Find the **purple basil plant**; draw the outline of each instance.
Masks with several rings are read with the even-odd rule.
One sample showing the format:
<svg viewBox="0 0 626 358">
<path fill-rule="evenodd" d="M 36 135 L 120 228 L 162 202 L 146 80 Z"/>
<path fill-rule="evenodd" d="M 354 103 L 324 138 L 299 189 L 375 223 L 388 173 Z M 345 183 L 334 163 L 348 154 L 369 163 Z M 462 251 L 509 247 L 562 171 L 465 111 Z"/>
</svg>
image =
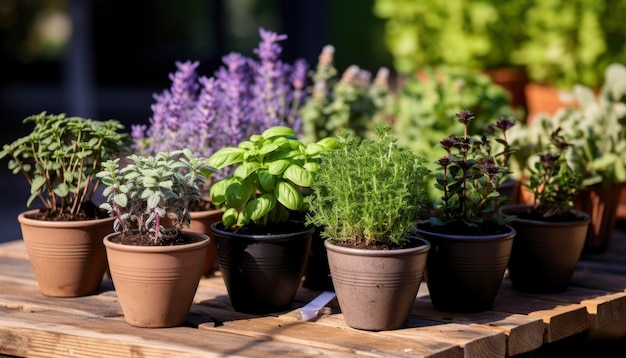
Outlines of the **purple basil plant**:
<svg viewBox="0 0 626 358">
<path fill-rule="evenodd" d="M 172 83 L 171 88 L 154 95 L 155 102 L 151 108 L 153 113 L 148 125 L 132 125 L 133 149 L 140 153 L 147 154 L 189 148 L 196 156 L 207 157 L 224 146 L 236 146 L 242 141 L 273 126 L 284 125 L 291 127 L 296 133 L 301 134 L 300 107 L 306 99 L 305 89 L 307 78 L 308 64 L 302 59 L 295 61 L 293 65 L 282 62 L 280 56 L 282 49 L 278 42 L 286 39 L 287 35 L 279 35 L 261 28 L 259 32 L 261 39 L 259 46 L 254 51 L 259 60 L 246 57 L 238 53 L 230 53 L 222 58 L 223 64 L 215 73 L 213 77 L 199 76 L 197 72 L 199 61 L 176 62 L 177 71 L 169 76 Z M 215 181 L 231 174 L 221 170 L 210 178 Z"/>
</svg>

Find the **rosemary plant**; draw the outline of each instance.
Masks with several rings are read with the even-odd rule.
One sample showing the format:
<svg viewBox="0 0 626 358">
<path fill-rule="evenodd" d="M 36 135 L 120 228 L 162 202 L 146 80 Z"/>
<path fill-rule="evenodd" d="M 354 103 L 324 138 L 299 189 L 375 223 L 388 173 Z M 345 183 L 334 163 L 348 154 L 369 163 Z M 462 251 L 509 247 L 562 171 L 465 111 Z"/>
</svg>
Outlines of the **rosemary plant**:
<svg viewBox="0 0 626 358">
<path fill-rule="evenodd" d="M 403 247 L 408 241 L 407 235 L 413 233 L 415 223 L 425 211 L 427 204 L 427 196 L 424 189 L 423 181 L 428 171 L 424 166 L 424 159 L 408 149 L 397 147 L 396 138 L 388 134 L 391 127 L 387 125 L 380 125 L 375 128 L 378 139 L 361 139 L 345 131 L 339 135 L 340 145 L 339 149 L 323 153 L 320 168 L 314 175 L 314 179 L 312 183 L 313 195 L 308 198 L 310 205 L 307 222 L 323 229 L 321 236 L 337 242 L 350 243 L 354 245 L 375 246 L 383 244 L 393 247 Z"/>
</svg>

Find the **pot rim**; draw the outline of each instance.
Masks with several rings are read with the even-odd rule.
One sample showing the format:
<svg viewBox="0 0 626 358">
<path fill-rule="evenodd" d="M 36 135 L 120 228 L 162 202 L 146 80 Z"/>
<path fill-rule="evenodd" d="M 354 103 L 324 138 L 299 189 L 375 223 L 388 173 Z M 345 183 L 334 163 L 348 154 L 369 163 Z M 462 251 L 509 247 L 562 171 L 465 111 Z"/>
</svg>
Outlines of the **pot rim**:
<svg viewBox="0 0 626 358">
<path fill-rule="evenodd" d="M 428 240 L 412 235 L 408 235 L 409 239 L 413 241 L 417 241 L 421 242 L 421 245 L 407 248 L 384 250 L 365 249 L 344 247 L 333 244 L 329 239 L 324 240 L 324 244 L 327 250 L 331 250 L 337 252 L 349 255 L 359 256 L 376 257 L 398 256 L 407 255 L 412 255 L 420 253 L 426 253 L 430 250 L 431 246 L 430 242 Z"/>
<path fill-rule="evenodd" d="M 521 218 L 517 217 L 514 222 L 524 223 L 530 225 L 537 225 L 562 226 L 584 226 L 590 224 L 591 218 L 589 214 L 583 211 L 579 210 L 573 210 L 577 215 L 581 216 L 581 220 L 573 221 L 550 221 L 536 220 Z M 532 204 L 508 204 L 500 207 L 500 212 L 504 217 L 512 215 L 515 215 L 515 212 L 521 210 L 532 207 Z"/>
<path fill-rule="evenodd" d="M 420 224 L 425 224 L 429 223 L 429 220 L 421 220 L 415 223 L 415 228 L 416 232 L 425 235 L 432 237 L 441 238 L 449 240 L 466 241 L 473 241 L 477 242 L 482 241 L 488 241 L 502 239 L 513 239 L 517 233 L 515 229 L 512 225 L 508 224 L 504 224 L 502 225 L 508 228 L 509 232 L 504 233 L 500 234 L 482 235 L 466 235 L 448 234 L 444 234 L 418 228 Z"/>
<path fill-rule="evenodd" d="M 220 220 L 210 226 L 211 231 L 222 236 L 227 236 L 232 239 L 245 239 L 249 240 L 252 239 L 262 241 L 273 241 L 286 239 L 290 238 L 294 236 L 298 236 L 308 234 L 313 234 L 316 228 L 313 226 L 307 228 L 307 227 L 303 225 L 303 230 L 295 232 L 290 233 L 261 235 L 257 234 L 250 234 L 236 233 L 218 228 L 216 227 L 223 222 Z"/>
<path fill-rule="evenodd" d="M 185 234 L 199 237 L 203 240 L 194 243 L 178 245 L 160 246 L 144 246 L 126 245 L 109 241 L 113 236 L 120 235 L 122 232 L 114 232 L 107 235 L 103 238 L 103 242 L 106 248 L 122 251 L 149 253 L 171 252 L 178 251 L 186 251 L 198 249 L 209 245 L 211 240 L 209 236 L 203 233 L 187 231 L 181 231 Z"/>
<path fill-rule="evenodd" d="M 31 209 L 20 213 L 17 218 L 19 223 L 37 227 L 50 227 L 55 228 L 82 227 L 92 225 L 104 224 L 110 222 L 112 227 L 112 224 L 116 217 L 111 216 L 106 218 L 86 220 L 74 221 L 53 221 L 32 219 L 27 217 L 26 215 L 33 214 L 39 211 L 39 209 Z"/>
</svg>

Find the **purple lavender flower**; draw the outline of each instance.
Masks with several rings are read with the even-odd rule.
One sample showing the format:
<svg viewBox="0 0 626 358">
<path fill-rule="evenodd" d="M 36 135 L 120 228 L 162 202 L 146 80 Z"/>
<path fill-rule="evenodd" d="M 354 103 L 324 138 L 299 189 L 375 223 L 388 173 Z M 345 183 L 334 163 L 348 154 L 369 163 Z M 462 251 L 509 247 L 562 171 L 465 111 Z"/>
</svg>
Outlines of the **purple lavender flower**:
<svg viewBox="0 0 626 358">
<path fill-rule="evenodd" d="M 301 131 L 300 107 L 306 100 L 306 85 L 308 66 L 304 60 L 296 61 L 293 66 L 280 61 L 282 49 L 278 42 L 285 40 L 287 36 L 260 29 L 261 42 L 254 53 L 258 55 L 258 61 L 234 52 L 222 57 L 223 64 L 211 78 L 197 75 L 198 62 L 176 62 L 177 71 L 169 75 L 172 87 L 154 95 L 155 102 L 151 107 L 152 111 L 149 126 L 133 126 L 134 149 L 141 153 L 153 153 L 188 148 L 198 156 L 206 157 L 225 146 L 235 146 L 252 135 L 260 133 L 271 126 L 282 125 L 291 126 L 299 135 Z M 211 180 L 218 179 L 229 173 L 216 173 Z"/>
</svg>

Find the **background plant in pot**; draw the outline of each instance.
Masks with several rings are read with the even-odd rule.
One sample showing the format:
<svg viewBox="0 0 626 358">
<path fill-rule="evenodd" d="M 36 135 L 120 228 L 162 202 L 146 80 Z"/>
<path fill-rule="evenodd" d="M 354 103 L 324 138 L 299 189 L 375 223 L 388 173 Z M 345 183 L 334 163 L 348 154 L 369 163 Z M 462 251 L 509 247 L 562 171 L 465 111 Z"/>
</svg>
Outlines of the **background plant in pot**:
<svg viewBox="0 0 626 358">
<path fill-rule="evenodd" d="M 464 126 L 464 135 L 457 137 L 449 136 L 439 142 L 447 154 L 437 161 L 440 171 L 435 173 L 437 189 L 441 191 L 442 196 L 434 202 L 435 214 L 428 220 L 419 221 L 416 226 L 417 235 L 428 240 L 432 246 L 428 256 L 426 275 L 431 300 L 435 309 L 445 311 L 475 312 L 488 309 L 492 306 L 500 286 L 507 266 L 515 231 L 508 223 L 512 221 L 513 217 L 503 218 L 499 213 L 499 208 L 507 199 L 497 191 L 498 182 L 509 172 L 507 168 L 498 166 L 488 150 L 487 136 L 479 139 L 468 136 L 467 129 L 468 123 L 475 118 L 472 112 L 464 110 L 456 114 L 455 119 Z M 496 123 L 497 129 L 503 133 L 511 127 L 511 122 L 504 119 Z"/>
<path fill-rule="evenodd" d="M 599 93 L 595 94 L 591 88 L 581 85 L 575 85 L 572 93 L 578 107 L 563 109 L 552 118 L 552 128 L 561 127 L 564 135 L 573 145 L 573 149 L 567 153 L 568 161 L 575 171 L 582 174 L 585 188 L 580 190 L 576 202 L 576 208 L 591 215 L 591 222 L 585 247 L 585 252 L 596 253 L 605 251 L 610 243 L 610 239 L 614 231 L 621 192 L 626 182 L 626 130 L 624 126 L 626 119 L 626 66 L 616 63 L 607 67 L 605 73 L 605 81 Z"/>
<path fill-rule="evenodd" d="M 557 128 L 551 135 L 552 148 L 540 155 L 538 160 L 529 168 L 530 176 L 525 186 L 534 196 L 534 204 L 516 204 L 502 206 L 501 211 L 504 216 L 515 215 L 516 219 L 511 222 L 517 233 L 514 241 L 508 268 L 510 278 L 514 288 L 521 291 L 547 293 L 561 292 L 566 289 L 573 274 L 584 247 L 590 219 L 588 214 L 575 209 L 575 199 L 582 186 L 582 176 L 569 166 L 564 155 L 571 147 L 560 134 L 561 130 Z"/>
<path fill-rule="evenodd" d="M 30 186 L 30 195 L 27 201 L 28 208 L 38 199 L 43 207 L 22 212 L 18 217 L 27 251 L 42 293 L 48 296 L 68 297 L 88 295 L 98 290 L 106 268 L 106 253 L 101 241 L 103 237 L 112 231 L 111 224 L 113 220 L 93 202 L 93 198 L 99 187 L 100 182 L 96 176 L 103 162 L 123 151 L 127 135 L 119 132 L 124 127 L 116 120 L 98 121 L 76 117 L 68 117 L 64 114 L 50 114 L 43 112 L 26 118 L 23 123 L 34 123 L 34 129 L 27 135 L 3 146 L 0 158 L 9 157 L 8 167 L 15 174 L 23 174 Z M 72 252 L 71 258 L 61 255 L 63 251 Z"/>
<path fill-rule="evenodd" d="M 323 153 L 319 170 L 315 172 L 312 184 L 313 194 L 306 199 L 310 204 L 307 222 L 323 228 L 321 235 L 326 238 L 325 245 L 327 250 L 331 276 L 342 313 L 347 324 L 354 328 L 379 331 L 398 328 L 404 325 L 412 307 L 422 278 L 430 245 L 427 241 L 413 236 L 415 222 L 425 212 L 428 200 L 423 184 L 424 178 L 428 171 L 424 165 L 424 159 L 410 150 L 398 147 L 395 137 L 389 135 L 390 125 L 376 127 L 378 139 L 361 139 L 346 132 L 340 135 L 340 145 L 338 149 Z"/>
<path fill-rule="evenodd" d="M 152 106 L 152 114 L 148 125 L 134 125 L 132 133 L 135 149 L 139 154 L 152 155 L 162 151 L 170 151 L 188 148 L 197 156 L 208 157 L 223 147 L 234 146 L 251 135 L 277 125 L 290 126 L 299 134 L 302 125 L 299 110 L 307 97 L 306 86 L 308 64 L 300 58 L 292 64 L 280 60 L 282 49 L 279 43 L 288 37 L 260 28 L 259 33 L 261 41 L 254 51 L 258 58 L 247 57 L 234 52 L 222 57 L 223 65 L 211 77 L 198 74 L 199 61 L 176 62 L 176 72 L 170 74 L 171 87 L 154 96 L 155 102 Z M 208 193 L 211 183 L 232 174 L 232 168 L 226 168 L 207 180 L 201 187 L 205 197 L 192 207 L 191 230 L 211 235 L 210 225 L 219 220 L 222 212 L 208 201 Z M 211 272 L 216 259 L 214 243 L 208 250 L 206 274 Z"/>
<path fill-rule="evenodd" d="M 211 226 L 216 242 L 220 270 L 235 310 L 252 313 L 265 313 L 283 311 L 289 309 L 302 279 L 309 251 L 314 227 L 305 227 L 304 214 L 308 207 L 303 198 L 311 193 L 312 173 L 318 170 L 321 153 L 335 147 L 336 139 L 331 137 L 305 145 L 297 139 L 295 131 L 287 126 L 276 126 L 266 130 L 261 134 L 255 134 L 235 147 L 225 147 L 213 154 L 208 161 L 209 165 L 220 170 L 235 164 L 233 174 L 212 184 L 210 191 L 210 200 L 223 211 L 222 220 Z"/>
<path fill-rule="evenodd" d="M 126 158 L 126 164 L 120 166 L 120 158 L 104 162 L 104 169 L 97 174 L 106 187 L 103 193 L 108 201 L 100 205 L 115 217 L 113 227 L 115 231 L 104 238 L 111 275 L 126 321 L 131 325 L 143 327 L 168 327 L 180 325 L 184 322 L 194 297 L 203 269 L 210 238 L 206 234 L 183 231 L 183 226 L 190 223 L 190 203 L 200 199 L 201 192 L 197 184 L 213 173 L 202 158 L 196 158 L 189 149 L 179 151 L 161 152 L 153 156 L 141 156 L 133 154 Z"/>
</svg>

